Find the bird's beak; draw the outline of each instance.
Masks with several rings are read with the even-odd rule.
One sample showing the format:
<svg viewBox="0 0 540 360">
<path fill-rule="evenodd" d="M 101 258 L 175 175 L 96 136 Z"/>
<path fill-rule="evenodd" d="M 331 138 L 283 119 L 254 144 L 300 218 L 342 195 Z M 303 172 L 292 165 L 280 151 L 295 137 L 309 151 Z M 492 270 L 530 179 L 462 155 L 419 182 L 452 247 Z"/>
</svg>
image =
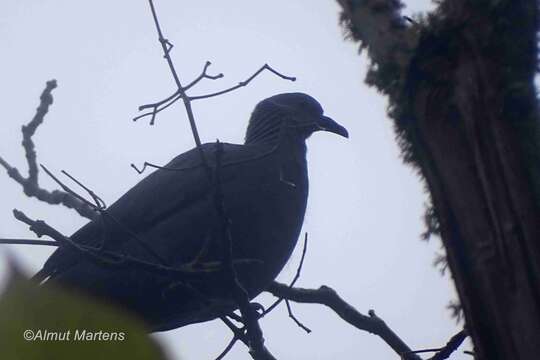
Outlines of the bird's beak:
<svg viewBox="0 0 540 360">
<path fill-rule="evenodd" d="M 321 116 L 318 120 L 317 123 L 319 130 L 324 131 L 331 132 L 342 136 L 346 138 L 350 137 L 349 136 L 347 129 L 339 124 L 329 117 L 325 116 Z"/>
</svg>

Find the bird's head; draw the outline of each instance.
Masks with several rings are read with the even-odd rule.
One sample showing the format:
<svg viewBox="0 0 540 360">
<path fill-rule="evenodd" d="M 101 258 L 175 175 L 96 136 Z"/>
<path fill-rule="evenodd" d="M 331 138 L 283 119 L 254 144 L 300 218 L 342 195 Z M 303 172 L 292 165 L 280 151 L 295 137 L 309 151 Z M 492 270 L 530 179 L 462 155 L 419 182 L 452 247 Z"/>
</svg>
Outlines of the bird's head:
<svg viewBox="0 0 540 360">
<path fill-rule="evenodd" d="M 246 143 L 266 141 L 276 141 L 283 129 L 295 129 L 297 134 L 305 138 L 309 137 L 314 131 L 328 131 L 342 136 L 348 138 L 348 131 L 332 119 L 324 115 L 322 107 L 313 97 L 303 93 L 284 93 L 273 96 L 262 101 L 257 104 L 251 116 L 246 135 Z"/>
</svg>

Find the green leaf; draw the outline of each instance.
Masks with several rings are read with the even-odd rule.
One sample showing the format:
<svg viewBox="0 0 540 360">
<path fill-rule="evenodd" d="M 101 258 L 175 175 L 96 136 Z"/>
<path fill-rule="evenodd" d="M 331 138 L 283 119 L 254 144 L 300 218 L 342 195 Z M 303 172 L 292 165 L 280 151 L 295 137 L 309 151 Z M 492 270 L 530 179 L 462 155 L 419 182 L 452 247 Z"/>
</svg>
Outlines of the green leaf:
<svg viewBox="0 0 540 360">
<path fill-rule="evenodd" d="M 128 314 L 114 307 L 66 290 L 51 286 L 38 286 L 15 273 L 9 281 L 8 285 L 0 298 L 0 355 L 2 359 L 17 360 L 61 360 L 65 359 L 90 360 L 108 359 L 155 360 L 165 359 L 163 352 L 154 340 L 149 337 L 142 323 Z M 33 340 L 25 340 L 25 334 Z"/>
</svg>

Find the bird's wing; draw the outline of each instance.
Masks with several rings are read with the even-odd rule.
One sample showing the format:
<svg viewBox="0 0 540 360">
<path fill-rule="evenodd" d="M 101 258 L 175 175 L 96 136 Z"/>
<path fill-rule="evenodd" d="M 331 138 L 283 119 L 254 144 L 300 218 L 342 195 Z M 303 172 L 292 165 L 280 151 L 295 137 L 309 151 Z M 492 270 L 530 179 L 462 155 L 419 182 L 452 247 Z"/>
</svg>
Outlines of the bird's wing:
<svg viewBox="0 0 540 360">
<path fill-rule="evenodd" d="M 176 157 L 162 169 L 157 170 L 142 180 L 108 208 L 102 219 L 91 221 L 71 236 L 73 241 L 79 244 L 97 247 L 104 243 L 107 250 L 128 253 L 133 256 L 142 257 L 150 261 L 156 261 L 145 247 L 149 247 L 151 252 L 155 252 L 161 257 L 170 257 L 168 253 L 172 245 L 167 236 L 176 238 L 173 248 L 184 249 L 183 257 L 188 258 L 193 256 L 196 251 L 194 241 L 199 244 L 203 241 L 204 233 L 212 221 L 213 207 L 213 184 L 209 179 L 206 169 L 202 166 L 199 151 L 195 148 Z M 261 163 L 272 155 L 273 149 L 266 146 L 256 145 L 236 145 L 223 143 L 221 159 L 223 172 L 222 185 L 226 187 L 237 180 L 235 174 L 249 174 L 247 183 L 260 184 L 265 176 L 261 170 Z M 81 261 L 81 254 L 69 248 L 59 248 L 49 257 L 40 273 L 41 278 L 56 274 Z M 215 167 L 217 145 L 212 143 L 202 145 L 209 168 Z M 171 221 L 184 222 L 178 225 L 179 229 L 187 230 L 191 233 L 183 234 L 160 234 L 161 229 L 172 230 Z M 233 186 L 250 186 L 246 183 Z M 164 222 L 169 224 L 160 227 Z M 246 176 L 241 177 L 245 182 Z"/>
</svg>

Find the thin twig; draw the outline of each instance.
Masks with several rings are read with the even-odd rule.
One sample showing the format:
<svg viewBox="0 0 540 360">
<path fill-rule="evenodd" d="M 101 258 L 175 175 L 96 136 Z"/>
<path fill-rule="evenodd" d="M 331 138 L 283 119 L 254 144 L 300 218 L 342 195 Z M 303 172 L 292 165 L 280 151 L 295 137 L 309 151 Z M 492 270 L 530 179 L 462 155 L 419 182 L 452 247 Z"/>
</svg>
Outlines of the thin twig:
<svg viewBox="0 0 540 360">
<path fill-rule="evenodd" d="M 94 204 L 87 200 L 83 197 L 70 188 L 60 180 L 46 167 L 42 164 L 40 164 L 40 166 L 47 175 L 62 188 L 64 192 L 73 197 L 77 199 L 83 203 L 87 206 L 92 208 L 94 211 L 98 212 L 101 210 L 98 204 Z"/>
<path fill-rule="evenodd" d="M 4 238 L 0 239 L 0 244 L 4 244 L 25 245 L 38 245 L 51 246 L 55 246 L 55 247 L 59 246 L 58 242 L 54 241 L 47 240 L 27 239 L 17 239 L 7 238 Z"/>
<path fill-rule="evenodd" d="M 285 299 L 286 307 L 287 307 L 288 315 L 297 325 L 307 333 L 311 333 L 312 330 L 299 321 L 293 313 L 292 310 L 289 300 Z"/>
<path fill-rule="evenodd" d="M 237 315 L 236 313 L 232 312 L 226 315 L 228 316 L 226 317 L 230 318 L 235 321 L 243 324 L 243 320 L 241 316 L 242 315 Z"/>
<path fill-rule="evenodd" d="M 170 50 L 172 49 L 172 45 L 168 40 L 164 38 L 160 23 L 156 11 L 153 0 L 149 0 L 149 3 L 153 19 L 164 54 L 166 60 L 177 87 L 178 93 L 182 99 L 187 113 L 193 137 L 201 158 L 202 163 L 207 170 L 207 173 L 210 174 L 210 170 L 207 164 L 199 135 L 194 117 L 193 111 L 191 106 L 191 102 L 184 90 L 173 62 L 170 56 Z"/>
<path fill-rule="evenodd" d="M 172 171 L 182 171 L 191 170 L 195 168 L 194 166 L 179 168 L 174 168 L 166 166 L 161 166 L 148 162 L 144 161 L 142 168 L 140 170 L 134 163 L 130 164 L 131 167 L 139 174 L 141 174 L 145 172 L 147 168 L 152 168 L 161 170 Z"/>
<path fill-rule="evenodd" d="M 463 329 L 452 337 L 445 346 L 438 351 L 430 360 L 443 360 L 449 358 L 452 353 L 455 352 L 467 337 L 468 335 L 465 329 Z"/>
<path fill-rule="evenodd" d="M 239 339 L 235 336 L 233 336 L 233 337 L 222 352 L 217 356 L 215 360 L 220 360 L 224 358 L 232 349 L 238 340 Z"/>
<path fill-rule="evenodd" d="M 413 354 L 411 353 L 417 354 L 426 353 L 437 352 L 441 350 L 441 348 L 429 348 L 425 349 L 413 350 L 407 354 Z"/>
<path fill-rule="evenodd" d="M 107 206 L 105 202 L 93 191 L 66 171 L 65 170 L 61 170 L 61 172 L 86 191 L 93 200 L 95 204 L 98 209 L 103 210 L 107 208 Z"/>
<path fill-rule="evenodd" d="M 413 350 L 409 353 L 413 353 L 417 354 L 421 353 L 436 352 L 429 360 L 443 360 L 448 359 L 453 352 L 455 352 L 467 337 L 467 332 L 463 329 L 452 337 L 447 343 L 444 347 L 438 348 L 431 348 L 425 349 Z"/>
<path fill-rule="evenodd" d="M 236 326 L 225 316 L 220 317 L 220 318 L 225 325 L 233 332 L 233 334 L 247 346 L 249 346 L 249 342 L 247 337 L 245 333 L 247 328 L 243 327 L 240 328 Z"/>
</svg>

